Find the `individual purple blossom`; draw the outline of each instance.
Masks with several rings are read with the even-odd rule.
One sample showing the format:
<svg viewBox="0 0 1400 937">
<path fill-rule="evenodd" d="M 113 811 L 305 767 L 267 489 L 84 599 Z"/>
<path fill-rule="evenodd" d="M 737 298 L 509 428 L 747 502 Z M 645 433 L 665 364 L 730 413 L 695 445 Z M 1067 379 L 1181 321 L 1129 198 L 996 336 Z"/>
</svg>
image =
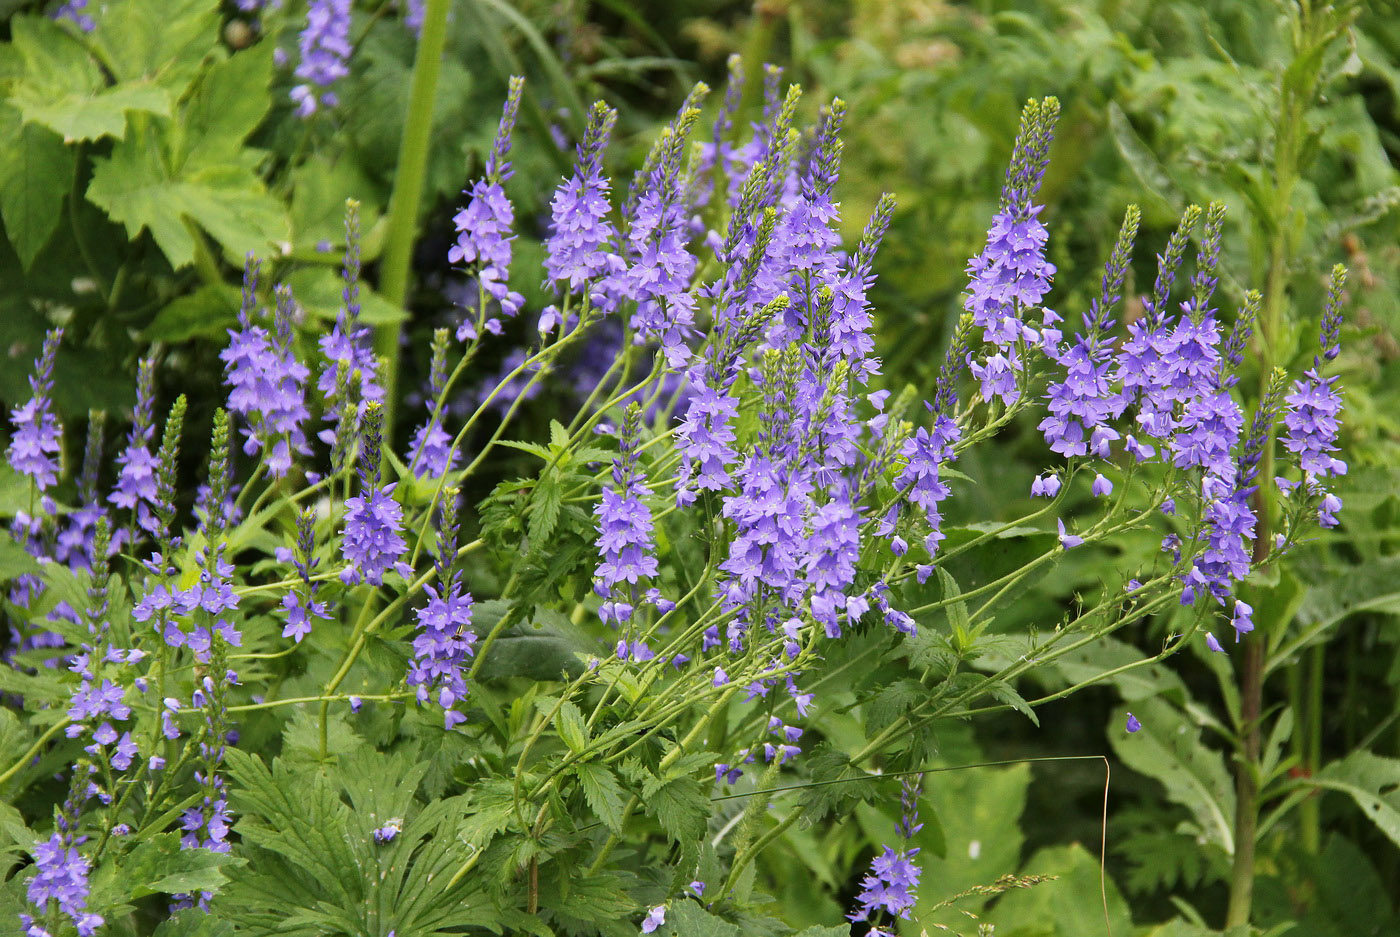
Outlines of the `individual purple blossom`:
<svg viewBox="0 0 1400 937">
<path fill-rule="evenodd" d="M 1210 651 L 1220 653 L 1224 653 L 1223 647 L 1213 633 L 1206 632 L 1205 637 L 1205 643 Z"/>
<path fill-rule="evenodd" d="M 339 80 L 349 75 L 348 60 L 352 50 L 350 40 L 351 0 L 310 0 L 305 24 L 298 38 L 300 60 L 293 73 L 300 82 L 289 94 L 299 117 L 308 118 L 322 108 L 334 108 L 338 102 L 337 95 L 330 89 Z"/>
<path fill-rule="evenodd" d="M 1142 724 L 1132 713 L 1128 713 L 1126 719 L 1126 724 L 1125 728 L 1128 733 L 1136 733 L 1142 728 Z"/>
<path fill-rule="evenodd" d="M 14 432 L 6 453 L 9 465 L 21 474 L 28 475 L 41 493 L 55 484 L 60 470 L 58 457 L 61 450 L 61 428 L 53 412 L 52 399 L 52 374 L 57 351 L 63 335 L 63 328 L 55 328 L 46 333 L 41 354 L 35 364 L 35 372 L 28 378 L 32 394 L 29 401 L 13 409 L 10 414 Z"/>
<path fill-rule="evenodd" d="M 92 32 L 96 27 L 96 21 L 88 12 L 88 0 L 66 0 L 51 14 L 54 19 L 59 21 L 66 20 L 72 22 L 83 32 Z"/>
<path fill-rule="evenodd" d="M 314 528 L 315 514 L 313 509 L 307 508 L 298 516 L 296 548 L 291 558 L 302 581 L 302 589 L 287 592 L 282 601 L 287 617 L 282 636 L 291 638 L 299 644 L 310 632 L 316 619 L 329 620 L 328 603 L 314 599 L 319 583 L 311 579 L 320 561 L 314 556 Z"/>
<path fill-rule="evenodd" d="M 1042 476 L 1038 476 L 1033 480 L 1030 493 L 1032 497 L 1055 497 L 1061 488 L 1062 484 L 1058 476 L 1052 472 Z"/>
<path fill-rule="evenodd" d="M 1058 538 L 1061 547 L 1066 550 L 1082 545 L 1084 542 L 1084 538 L 1067 532 L 1063 520 L 1057 518 Z"/>
<path fill-rule="evenodd" d="M 458 234 L 456 242 L 448 253 L 448 261 L 453 264 L 474 265 L 479 288 L 484 295 L 495 300 L 504 316 L 514 317 L 523 304 L 523 296 L 509 289 L 509 271 L 512 255 L 514 210 L 501 185 L 512 176 L 511 164 L 506 161 L 523 90 L 523 77 L 511 76 L 505 105 L 492 150 L 486 161 L 484 176 L 473 183 L 468 204 L 453 219 Z M 498 319 L 473 303 L 457 331 L 458 341 L 474 340 L 479 337 L 480 328 L 498 335 L 503 328 Z M 478 316 L 486 317 L 479 324 Z"/>
<path fill-rule="evenodd" d="M 421 33 L 425 15 L 425 0 L 405 0 L 404 7 L 404 25 L 417 35 Z"/>
<path fill-rule="evenodd" d="M 641 926 L 642 933 L 652 933 L 665 923 L 665 905 L 659 905 L 651 909 L 645 917 Z"/>
<path fill-rule="evenodd" d="M 410 571 L 400 560 L 407 548 L 402 532 L 403 509 L 391 496 L 396 485 L 379 486 L 382 441 L 380 437 L 381 410 L 377 403 L 367 407 L 360 429 L 360 454 L 359 461 L 360 495 L 345 500 L 346 516 L 342 550 L 348 564 L 345 576 L 349 582 L 367 581 L 375 585 L 383 584 L 383 574 L 393 568 L 407 576 Z"/>
<path fill-rule="evenodd" d="M 391 842 L 402 832 L 402 826 L 403 822 L 402 818 L 392 818 L 387 823 L 380 827 L 374 829 L 372 834 L 374 841 L 378 844 L 383 844 Z"/>
</svg>

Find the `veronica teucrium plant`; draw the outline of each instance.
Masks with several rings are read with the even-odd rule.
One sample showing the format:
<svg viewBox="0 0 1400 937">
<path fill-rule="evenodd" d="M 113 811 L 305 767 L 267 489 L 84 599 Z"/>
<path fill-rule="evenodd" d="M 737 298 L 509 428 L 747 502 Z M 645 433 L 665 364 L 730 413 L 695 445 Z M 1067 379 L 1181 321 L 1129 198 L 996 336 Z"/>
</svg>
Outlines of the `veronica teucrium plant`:
<svg viewBox="0 0 1400 937">
<path fill-rule="evenodd" d="M 213 414 L 159 397 L 155 353 L 141 362 L 135 407 L 111 466 L 101 460 L 109 423 L 93 418 L 79 471 L 65 459 L 51 392 L 63 331 L 46 339 L 26 402 L 12 412 L 8 465 L 30 494 L 9 529 L 24 555 L 6 567 L 11 643 L 2 687 L 15 711 L 0 780 L 26 838 L 21 925 L 30 937 L 141 928 L 169 913 L 221 917 L 238 933 L 356 934 L 697 932 L 705 916 L 755 921 L 754 864 L 797 821 L 822 823 L 855 798 L 902 802 L 900 832 L 862 872 L 850 921 L 891 934 L 924 888 L 914 836 L 934 726 L 1000 708 L 1024 710 L 1198 642 L 1223 655 L 1250 638 L 1252 609 L 1234 594 L 1243 578 L 1335 520 L 1339 395 L 1325 368 L 1336 352 L 1344 272 L 1335 272 L 1315 366 L 1293 382 L 1277 371 L 1260 401 L 1242 400 L 1238 380 L 1259 296 L 1223 297 L 1218 287 L 1223 207 L 1189 208 L 1161 253 L 1140 315 L 1125 320 L 1140 214 L 1131 207 L 1084 309 L 1050 308 L 1061 288 L 1046 252 L 1054 221 L 1037 201 L 1059 110 L 1054 98 L 1028 102 L 984 248 L 968 262 L 966 300 L 933 387 L 883 387 L 871 288 L 895 199 L 883 196 L 853 243 L 841 237 L 842 101 L 800 126 L 800 90 L 767 68 L 759 119 L 739 129 L 736 82 L 702 128 L 706 87 L 697 85 L 629 181 L 604 173 L 616 111 L 598 102 L 550 206 L 542 267 L 522 270 L 508 180 L 522 82 L 513 81 L 485 171 L 466 191 L 446 263 L 464 279 L 457 327 L 434 335 L 429 376 L 404 449 L 382 435 L 384 392 L 358 304 L 359 230 L 354 204 L 347 214 L 342 313 L 329 333 L 309 332 L 294 293 L 249 258 L 241 312 L 222 355 L 228 397 Z M 993 517 L 966 518 L 961 460 L 1014 423 L 1043 435 L 1043 466 L 1024 501 Z M 1175 623 L 1160 652 L 1036 700 L 1019 695 L 1033 669 L 1153 619 Z M 1004 600 L 1041 581 L 1072 551 L 1121 550 L 1098 589 L 1024 627 L 1000 621 Z M 338 4 L 312 2 L 301 107 L 331 104 Z M 1285 504 L 1270 544 L 1254 544 L 1257 487 L 1275 484 Z M 548 419 L 548 439 L 511 439 L 535 400 L 576 401 Z M 532 310 L 511 282 L 542 277 L 554 301 Z M 1258 478 L 1262 446 L 1281 439 L 1280 478 Z M 482 390 L 484 350 L 509 364 Z M 510 354 L 511 320 L 527 320 L 528 342 Z M 837 711 L 864 713 L 863 730 L 833 722 Z M 1159 550 L 1133 553 L 1146 531 Z M 902 796 L 877 780 L 904 777 Z M 197 466 L 198 496 L 182 491 Z"/>
</svg>

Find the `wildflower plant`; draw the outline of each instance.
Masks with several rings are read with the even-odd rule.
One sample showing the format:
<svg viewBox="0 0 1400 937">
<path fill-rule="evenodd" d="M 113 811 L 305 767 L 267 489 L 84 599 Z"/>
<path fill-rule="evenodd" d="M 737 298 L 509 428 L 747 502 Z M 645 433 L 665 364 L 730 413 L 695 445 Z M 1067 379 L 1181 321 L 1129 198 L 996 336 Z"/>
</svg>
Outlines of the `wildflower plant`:
<svg viewBox="0 0 1400 937">
<path fill-rule="evenodd" d="M 1343 273 L 1336 273 L 1315 368 L 1251 403 L 1236 382 L 1258 298 L 1219 291 L 1223 207 L 1189 208 L 1161 255 L 1144 316 L 1122 325 L 1140 219 L 1132 207 L 1084 309 L 1061 308 L 1047 247 L 1055 225 L 1037 200 L 1059 111 L 1053 97 L 1027 103 L 986 245 L 968 264 L 966 300 L 933 387 L 884 388 L 870 293 L 895 199 L 880 198 L 857 240 L 842 241 L 842 101 L 833 100 L 804 128 L 801 91 L 768 68 L 757 121 L 739 130 L 731 88 L 709 141 L 698 140 L 708 88 L 694 88 L 628 184 L 604 174 L 616 112 L 600 101 L 550 204 L 542 268 L 523 270 L 507 184 L 523 85 L 512 81 L 489 159 L 464 193 L 446 263 L 469 281 L 454 330 L 435 333 L 424 414 L 403 441 L 385 434 L 383 372 L 359 320 L 359 228 L 349 207 L 341 311 L 332 328 L 299 336 L 297 294 L 246 266 L 243 306 L 224 353 L 227 398 L 213 414 L 157 398 L 154 356 L 143 360 L 125 444 L 111 469 L 72 470 L 50 399 L 60 330 L 45 342 L 6 453 L 31 502 L 12 516 L 7 615 L 18 640 L 0 686 L 19 710 L 0 783 L 22 803 L 26 930 L 33 937 L 78 932 L 152 909 L 157 892 L 181 922 L 209 914 L 249 933 L 435 934 L 476 928 L 575 933 L 700 932 L 703 926 L 760 926 L 754 864 L 796 823 L 826 823 L 858 801 L 899 801 L 884 775 L 905 776 L 899 835 L 874 856 L 848 919 L 887 934 L 936 883 L 920 873 L 920 790 L 940 724 L 1002 709 L 1022 711 L 1197 643 L 1228 655 L 1255 627 L 1238 584 L 1336 517 L 1338 391 L 1325 369 L 1337 345 Z M 962 462 L 1012 424 L 1034 426 L 1044 438 L 1043 469 L 1021 501 L 994 518 L 967 517 Z M 1124 565 L 1092 592 L 1026 626 L 1001 620 L 1007 598 L 1040 582 L 1073 552 L 1123 548 Z M 1037 698 L 1022 697 L 1037 669 L 1155 619 L 1175 623 L 1161 651 Z M 602 334 L 618 336 L 615 355 L 574 409 L 549 413 L 547 439 L 514 439 L 538 387 L 567 386 L 570 357 Z M 311 3 L 304 109 L 333 105 L 337 3 Z M 483 351 L 500 352 L 511 318 L 535 324 L 506 373 L 477 394 Z M 1256 488 L 1276 484 L 1285 505 L 1269 543 L 1256 543 Z M 543 278 L 552 301 L 532 310 L 511 282 Z M 1261 446 L 1279 432 L 1278 480 L 1259 478 Z M 181 474 L 200 462 L 205 491 L 193 507 L 180 493 Z M 81 512 L 91 547 L 60 547 Z M 1161 546 L 1145 557 L 1121 546 L 1146 535 Z"/>
</svg>

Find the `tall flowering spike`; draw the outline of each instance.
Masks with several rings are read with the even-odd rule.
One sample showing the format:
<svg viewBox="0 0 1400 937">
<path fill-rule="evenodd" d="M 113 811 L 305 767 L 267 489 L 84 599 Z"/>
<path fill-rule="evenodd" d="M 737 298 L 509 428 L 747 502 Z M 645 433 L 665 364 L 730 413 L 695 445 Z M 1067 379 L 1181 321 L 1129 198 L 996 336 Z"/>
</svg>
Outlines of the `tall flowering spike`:
<svg viewBox="0 0 1400 937">
<path fill-rule="evenodd" d="M 1294 382 L 1293 391 L 1285 397 L 1284 448 L 1295 457 L 1303 476 L 1303 490 L 1307 495 L 1322 498 L 1318 514 L 1320 525 L 1329 528 L 1337 525 L 1336 513 L 1341 507 L 1341 500 L 1323 486 L 1322 479 L 1346 474 L 1347 463 L 1332 455 L 1338 448 L 1336 442 L 1340 424 L 1341 398 L 1335 386 L 1337 375 L 1322 378 L 1323 361 L 1336 355 L 1337 336 L 1340 330 L 1340 301 L 1345 287 L 1346 269 L 1339 264 L 1333 271 L 1327 306 L 1322 317 L 1320 341 L 1322 356 L 1314 359 L 1314 366 L 1306 371 L 1303 378 Z"/>
<path fill-rule="evenodd" d="M 163 543 L 169 542 L 173 529 L 173 521 L 176 508 L 175 498 L 180 440 L 187 404 L 185 395 L 180 394 L 172 405 L 167 418 L 157 456 L 155 513 L 159 523 L 158 536 Z"/>
<path fill-rule="evenodd" d="M 616 229 L 608 219 L 611 208 L 609 200 L 611 183 L 603 173 L 602 157 L 618 113 L 600 101 L 594 104 L 590 112 L 583 140 L 578 147 L 574 173 L 557 188 L 551 202 L 551 221 L 544 265 L 550 279 L 575 290 L 596 279 L 617 271 L 621 261 L 615 254 Z"/>
<path fill-rule="evenodd" d="M 737 54 L 731 54 L 727 61 L 727 79 L 724 98 L 712 125 L 711 140 L 699 143 L 699 154 L 697 162 L 697 184 L 695 190 L 695 202 L 697 207 L 709 204 L 719 184 L 728 182 L 727 171 L 735 155 L 734 144 L 729 138 L 734 126 L 734 117 L 742 100 L 744 81 L 742 58 Z"/>
<path fill-rule="evenodd" d="M 230 451 L 229 446 L 230 424 L 228 412 L 222 408 L 217 408 L 214 415 L 209 457 L 207 482 L 209 490 L 203 524 L 207 539 L 212 543 L 222 534 L 227 525 L 230 512 L 226 510 L 225 503 L 229 496 L 230 467 Z"/>
<path fill-rule="evenodd" d="M 42 492 L 56 483 L 60 472 L 61 428 L 53 411 L 52 398 L 52 375 L 57 352 L 63 333 L 63 328 L 55 328 L 46 334 L 41 353 L 35 364 L 35 372 L 29 379 L 32 395 L 29 401 L 13 409 L 10 415 L 14 430 L 6 455 L 10 466 L 19 472 L 30 477 L 38 490 Z"/>
<path fill-rule="evenodd" d="M 406 683 L 414 687 L 420 705 L 432 699 L 443 709 L 445 727 L 449 729 L 466 719 L 456 706 L 468 695 L 463 668 L 475 649 L 476 634 L 469 629 L 472 619 L 473 598 L 463 591 L 454 567 L 456 557 L 458 488 L 444 490 L 439 525 L 436 564 L 438 584 L 424 587 L 430 601 L 415 612 L 420 629 L 413 642 L 414 658 L 409 667 Z"/>
<path fill-rule="evenodd" d="M 602 620 L 622 624 L 629 620 L 636 602 L 636 593 L 659 571 L 653 543 L 654 524 L 650 510 L 643 500 L 647 493 L 645 478 L 638 466 L 637 446 L 642 414 L 641 405 L 634 402 L 626 408 L 619 436 L 619 451 L 612 465 L 612 485 L 603 491 L 601 501 L 595 509 L 597 540 L 600 561 L 595 571 L 594 590 L 604 601 L 599 613 Z"/>
<path fill-rule="evenodd" d="M 1237 316 L 1224 346 L 1219 381 L 1223 387 L 1234 387 L 1238 382 L 1237 368 L 1243 363 L 1245 349 L 1252 334 L 1262 300 L 1261 294 L 1256 290 L 1246 291 L 1244 302 Z"/>
<path fill-rule="evenodd" d="M 352 50 L 350 40 L 351 0 L 310 0 L 306 22 L 298 38 L 300 60 L 293 73 L 300 82 L 289 93 L 300 117 L 308 118 L 322 108 L 334 108 L 339 101 L 331 86 L 349 74 L 348 60 Z"/>
<path fill-rule="evenodd" d="M 113 505 L 132 511 L 134 519 L 141 529 L 154 534 L 158 523 L 153 512 L 156 496 L 155 480 L 157 461 L 150 447 L 154 429 L 153 424 L 154 390 L 156 357 L 153 353 L 141 360 L 138 366 L 137 397 L 132 424 L 124 449 L 117 457 L 118 477 L 109 499 Z"/>
<path fill-rule="evenodd" d="M 296 304 L 289 287 L 280 284 L 276 289 L 276 308 L 273 332 L 253 323 L 246 313 L 241 313 L 239 330 L 229 330 L 230 344 L 220 355 L 226 363 L 226 382 L 230 387 L 228 409 L 244 418 L 244 453 L 263 452 L 269 473 L 274 477 L 284 477 L 290 469 L 294 455 L 308 452 L 303 424 L 309 417 L 303 389 L 310 372 L 296 357 L 291 323 Z"/>
<path fill-rule="evenodd" d="M 1217 271 L 1226 210 L 1224 203 L 1211 203 L 1207 208 L 1201 244 L 1196 258 L 1197 266 L 1191 281 L 1192 286 L 1191 313 L 1193 319 L 1200 320 L 1208 311 L 1208 305 L 1218 283 Z"/>
<path fill-rule="evenodd" d="M 1049 291 L 1055 268 L 1044 256 L 1049 232 L 1038 218 L 1043 206 L 1033 203 L 1047 165 L 1049 145 L 1060 108 L 1054 97 L 1027 103 L 1002 192 L 1002 200 L 982 253 L 970 261 L 967 268 L 970 280 L 965 306 L 994 349 L 984 361 L 971 364 L 985 401 L 997 397 L 1009 407 L 1021 397 L 1018 374 L 1023 368 L 1020 348 L 1039 339 L 1039 333 L 1024 321 L 1025 312 L 1038 305 Z"/>
<path fill-rule="evenodd" d="M 445 329 L 437 329 L 434 333 L 430 368 L 428 418 L 415 432 L 410 445 L 410 463 L 416 478 L 441 476 L 456 466 L 458 453 L 451 446 L 452 438 L 443 425 L 445 402 L 443 398 L 447 380 L 446 359 L 450 333 Z"/>
<path fill-rule="evenodd" d="M 686 142 L 699 117 L 699 108 L 687 105 L 661 135 L 659 151 L 647 179 L 627 236 L 629 253 L 634 260 L 625 277 L 627 295 L 638 302 L 631 324 L 639 336 L 660 343 L 669 368 L 680 368 L 689 362 L 690 353 L 686 343 L 693 330 L 696 298 L 689 288 L 698 261 L 687 248 L 687 210 L 680 177 Z M 692 96 L 702 96 L 706 86 L 698 84 Z"/>
<path fill-rule="evenodd" d="M 922 872 L 914 860 L 920 850 L 916 847 L 897 852 L 886 844 L 882 854 L 872 860 L 870 871 L 862 881 L 862 890 L 857 896 L 858 908 L 846 916 L 853 922 L 866 921 L 883 911 L 893 918 L 907 919 L 917 899 L 915 892 Z"/>
<path fill-rule="evenodd" d="M 494 300 L 505 317 L 515 317 L 524 302 L 522 295 L 509 289 L 509 273 L 512 257 L 514 210 L 501 185 L 513 174 L 507 158 L 523 90 L 523 78 L 514 75 L 510 80 L 507 98 L 492 149 L 486 161 L 485 174 L 464 193 L 470 196 L 469 204 L 453 217 L 458 239 L 448 253 L 449 263 L 473 266 L 482 297 Z M 499 335 L 503 327 L 498 318 L 489 314 L 483 302 L 467 308 L 467 315 L 456 331 L 459 342 L 480 338 L 481 329 Z"/>
<path fill-rule="evenodd" d="M 867 295 L 875 280 L 873 269 L 874 256 L 891 220 L 896 203 L 893 194 L 883 193 L 879 199 L 868 221 L 856 250 L 834 278 L 831 335 L 832 350 L 851 364 L 853 376 L 862 383 L 879 371 L 880 360 L 873 355 L 875 344 L 872 318 Z"/>
<path fill-rule="evenodd" d="M 106 512 L 102 505 L 98 490 L 98 482 L 103 460 L 105 415 L 102 411 L 90 411 L 81 472 L 77 481 L 79 506 L 68 514 L 56 538 L 54 558 L 75 570 L 90 569 L 99 558 L 105 557 L 106 544 L 99 548 L 95 540 L 98 528 L 106 523 Z"/>
<path fill-rule="evenodd" d="M 374 585 L 382 584 L 384 573 L 392 568 L 406 576 L 411 572 L 401 559 L 407 547 L 402 532 L 402 508 L 391 496 L 395 485 L 379 486 L 382 441 L 381 434 L 382 413 L 379 403 L 369 403 L 361 422 L 359 466 L 360 495 L 346 500 L 346 518 L 342 549 L 348 564 L 345 578 L 352 583 L 363 579 Z"/>
<path fill-rule="evenodd" d="M 896 481 L 896 486 L 903 491 L 909 502 L 921 510 L 929 529 L 923 543 L 930 556 L 936 552 L 939 544 L 945 536 L 941 530 L 941 502 L 949 496 L 950 490 L 940 476 L 940 465 L 954 460 L 954 446 L 961 437 L 961 430 L 952 418 L 942 413 L 934 413 L 932 430 L 922 426 L 911 436 L 906 439 L 901 453 L 906 461 Z M 927 574 L 921 570 L 921 581 Z"/>
<path fill-rule="evenodd" d="M 360 248 L 359 202 L 347 198 L 344 224 L 346 249 L 342 271 L 342 305 L 332 330 L 318 340 L 319 347 L 327 360 L 318 378 L 318 388 L 323 396 L 325 419 L 335 425 L 317 434 L 321 441 L 334 447 L 353 433 L 355 422 L 344 420 L 347 403 L 353 416 L 361 416 L 365 403 L 383 401 L 384 391 L 377 381 L 378 361 L 372 352 L 371 329 L 360 323 L 359 280 L 361 271 Z"/>
<path fill-rule="evenodd" d="M 1184 259 L 1186 250 L 1193 232 L 1203 213 L 1200 207 L 1193 204 L 1185 209 L 1177 228 L 1169 238 L 1167 247 L 1158 257 L 1158 271 L 1154 282 L 1152 298 L 1143 302 L 1146 311 L 1145 324 L 1149 329 L 1162 323 L 1176 275 Z"/>
<path fill-rule="evenodd" d="M 315 528 L 316 515 L 314 507 L 302 510 L 297 520 L 295 549 L 292 555 L 294 565 L 302 581 L 302 587 L 285 595 L 282 602 L 287 617 L 282 636 L 291 638 L 298 643 L 311 632 L 315 619 L 327 620 L 329 616 L 327 602 L 315 600 L 315 595 L 320 583 L 312 578 L 319 563 L 315 555 Z"/>
<path fill-rule="evenodd" d="M 1050 382 L 1047 388 L 1048 414 L 1038 426 L 1052 450 L 1067 457 L 1093 454 L 1101 458 L 1109 456 L 1109 444 L 1119 438 L 1119 433 L 1108 425 L 1125 408 L 1122 396 L 1114 390 L 1112 382 L 1112 339 L 1104 335 L 1112 327 L 1112 309 L 1121 296 L 1122 285 L 1129 265 L 1140 220 L 1140 212 L 1135 204 L 1127 210 L 1118 238 L 1103 275 L 1100 295 L 1094 298 L 1082 318 L 1084 330 L 1067 346 L 1049 345 L 1045 353 L 1065 369 L 1064 379 Z"/>
</svg>

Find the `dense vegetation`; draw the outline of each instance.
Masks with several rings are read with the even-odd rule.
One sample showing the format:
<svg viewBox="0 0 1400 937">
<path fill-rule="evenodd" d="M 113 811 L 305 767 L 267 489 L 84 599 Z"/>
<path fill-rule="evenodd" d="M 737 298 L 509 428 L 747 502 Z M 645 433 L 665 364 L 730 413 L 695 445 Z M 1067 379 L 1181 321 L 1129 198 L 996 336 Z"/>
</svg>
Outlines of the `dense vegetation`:
<svg viewBox="0 0 1400 937">
<path fill-rule="evenodd" d="M 1400 931 L 1400 644 L 1397 291 L 1400 18 L 1380 3 L 984 2 L 537 3 L 481 0 L 68 0 L 5 5 L 0 55 L 0 340 L 4 341 L 0 572 L 7 634 L 0 674 L 0 921 L 29 937 L 78 935 L 791 934 L 1383 935 Z"/>
</svg>

